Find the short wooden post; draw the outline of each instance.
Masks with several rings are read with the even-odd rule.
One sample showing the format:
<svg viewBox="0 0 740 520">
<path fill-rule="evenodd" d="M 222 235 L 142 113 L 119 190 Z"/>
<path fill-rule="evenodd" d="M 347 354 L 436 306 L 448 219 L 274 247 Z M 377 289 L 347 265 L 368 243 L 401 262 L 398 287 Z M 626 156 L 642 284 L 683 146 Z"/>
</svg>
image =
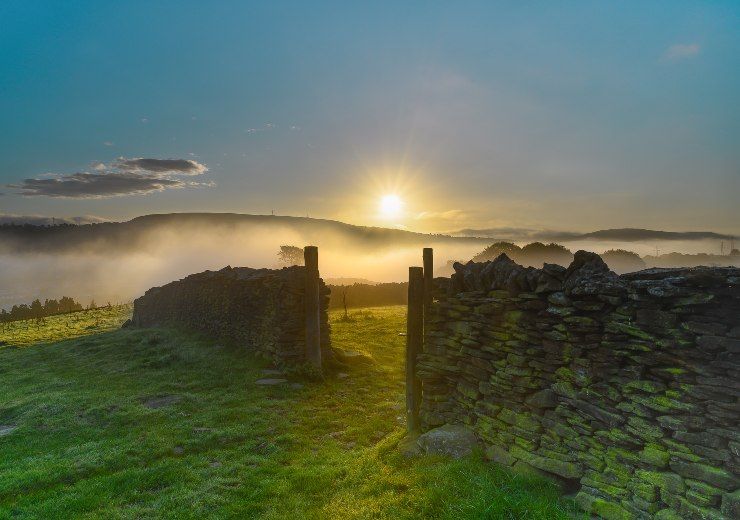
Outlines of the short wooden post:
<svg viewBox="0 0 740 520">
<path fill-rule="evenodd" d="M 409 267 L 408 306 L 406 346 L 406 397 L 407 427 L 409 432 L 416 432 L 420 429 L 419 416 L 419 410 L 421 398 L 421 383 L 417 376 L 416 369 L 417 356 L 422 351 L 423 339 L 424 282 L 423 267 Z"/>
<path fill-rule="evenodd" d="M 306 359 L 309 363 L 320 369 L 322 365 L 320 338 L 320 321 L 318 251 L 317 246 L 306 246 L 304 249 L 304 255 L 306 276 L 305 285 L 305 337 Z"/>
<path fill-rule="evenodd" d="M 433 248 L 423 248 L 424 290 L 424 318 L 427 318 L 432 302 L 433 269 Z"/>
</svg>

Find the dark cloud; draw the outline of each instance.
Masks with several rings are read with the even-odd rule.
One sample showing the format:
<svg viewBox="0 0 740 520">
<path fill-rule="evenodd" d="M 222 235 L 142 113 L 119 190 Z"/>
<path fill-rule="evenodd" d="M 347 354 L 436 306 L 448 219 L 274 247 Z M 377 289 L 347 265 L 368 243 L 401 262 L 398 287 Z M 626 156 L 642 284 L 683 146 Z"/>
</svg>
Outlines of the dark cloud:
<svg viewBox="0 0 740 520">
<path fill-rule="evenodd" d="M 125 171 L 134 171 L 138 172 L 142 171 L 156 173 L 175 173 L 189 175 L 199 175 L 208 170 L 206 166 L 193 160 L 183 159 L 163 159 L 141 158 L 133 158 L 129 159 L 121 158 L 113 164 L 114 168 Z"/>
<path fill-rule="evenodd" d="M 109 166 L 100 162 L 92 163 L 93 173 L 85 172 L 61 175 L 51 175 L 40 178 L 25 179 L 18 184 L 11 184 L 7 186 L 17 189 L 19 194 L 25 196 L 40 196 L 60 198 L 99 198 L 143 194 L 178 188 L 204 186 L 212 186 L 213 182 L 207 183 L 195 182 L 182 180 L 179 176 L 196 176 L 208 171 L 206 166 L 193 160 L 181 159 L 121 158 Z"/>
<path fill-rule="evenodd" d="M 121 173 L 77 173 L 69 175 L 61 175 L 50 178 L 36 179 L 25 179 L 19 184 L 9 186 L 18 189 L 23 196 L 41 196 L 61 198 L 98 198 L 137 194 L 144 194 L 171 188 L 182 188 L 189 184 L 179 179 L 163 178 L 135 172 L 123 172 Z"/>
</svg>

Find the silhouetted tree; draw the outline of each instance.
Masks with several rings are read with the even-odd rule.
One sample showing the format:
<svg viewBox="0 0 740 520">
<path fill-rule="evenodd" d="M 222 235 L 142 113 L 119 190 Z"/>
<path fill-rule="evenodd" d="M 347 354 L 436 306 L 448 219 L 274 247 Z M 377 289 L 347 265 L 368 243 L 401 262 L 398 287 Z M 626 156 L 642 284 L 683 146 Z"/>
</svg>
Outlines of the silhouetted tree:
<svg viewBox="0 0 740 520">
<path fill-rule="evenodd" d="M 473 261 L 478 262 L 491 261 L 498 257 L 500 254 L 504 253 L 512 260 L 520 264 L 527 266 L 542 267 L 542 263 L 551 263 L 565 266 L 569 265 L 573 258 L 571 251 L 559 244 L 552 243 L 546 244 L 539 242 L 535 242 L 528 244 L 521 248 L 515 244 L 510 242 L 498 242 L 489 246 L 480 253 L 473 257 Z"/>
<path fill-rule="evenodd" d="M 473 257 L 473 262 L 479 262 L 492 261 L 503 253 L 513 260 L 516 260 L 521 250 L 521 248 L 515 244 L 510 242 L 500 241 L 502 242 L 497 242 L 487 247 L 482 251 Z"/>
<path fill-rule="evenodd" d="M 280 262 L 287 266 L 298 265 L 304 265 L 304 256 L 303 249 L 296 246 L 288 245 L 281 245 L 278 254 L 277 253 Z"/>
<path fill-rule="evenodd" d="M 600 255 L 610 269 L 620 274 L 628 272 L 632 272 L 644 269 L 646 268 L 646 262 L 637 254 L 628 250 L 618 249 L 615 249 L 606 251 Z"/>
<path fill-rule="evenodd" d="M 82 310 L 83 306 L 70 297 L 62 297 L 60 301 L 47 299 L 43 305 L 38 298 L 29 305 L 25 304 L 14 304 L 9 312 L 4 309 L 0 312 L 0 322 L 6 322 L 22 320 L 35 319 L 39 321 L 48 316 Z"/>
</svg>

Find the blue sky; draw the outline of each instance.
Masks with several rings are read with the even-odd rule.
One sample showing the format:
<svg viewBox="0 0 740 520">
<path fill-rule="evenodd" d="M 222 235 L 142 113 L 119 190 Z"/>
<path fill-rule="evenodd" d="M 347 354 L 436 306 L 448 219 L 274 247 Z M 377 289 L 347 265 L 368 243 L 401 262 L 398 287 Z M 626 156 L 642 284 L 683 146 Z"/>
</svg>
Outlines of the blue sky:
<svg viewBox="0 0 740 520">
<path fill-rule="evenodd" d="M 224 211 L 308 215 L 365 224 L 396 225 L 425 231 L 504 226 L 578 230 L 628 226 L 679 230 L 704 229 L 740 233 L 740 2 L 369 2 L 362 6 L 354 2 L 44 2 L 5 0 L 0 5 L 0 186 L 0 213 L 127 218 L 146 213 L 180 211 Z M 391 191 L 404 199 L 403 212 L 389 219 L 377 213 L 377 200 Z M 164 166 L 138 159 L 179 160 Z"/>
</svg>

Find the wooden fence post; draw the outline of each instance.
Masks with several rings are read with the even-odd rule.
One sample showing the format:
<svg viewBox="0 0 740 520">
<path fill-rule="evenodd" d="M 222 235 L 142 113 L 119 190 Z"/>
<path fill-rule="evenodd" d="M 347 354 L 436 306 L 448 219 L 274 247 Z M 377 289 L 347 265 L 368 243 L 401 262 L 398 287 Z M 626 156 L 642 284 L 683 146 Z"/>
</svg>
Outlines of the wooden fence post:
<svg viewBox="0 0 740 520">
<path fill-rule="evenodd" d="M 407 427 L 409 432 L 416 432 L 420 429 L 419 416 L 419 410 L 421 398 L 421 383 L 416 374 L 416 363 L 418 354 L 422 351 L 423 339 L 424 286 L 424 275 L 422 267 L 409 267 L 408 306 L 406 343 L 406 397 Z"/>
<path fill-rule="evenodd" d="M 306 276 L 305 285 L 305 338 L 306 358 L 309 363 L 320 369 L 322 365 L 321 353 L 320 336 L 319 276 L 318 261 L 318 248 L 315 246 L 306 246 L 304 249 L 304 255 Z"/>
<path fill-rule="evenodd" d="M 432 302 L 433 269 L 433 248 L 423 248 L 424 290 L 424 319 L 427 318 Z"/>
</svg>

